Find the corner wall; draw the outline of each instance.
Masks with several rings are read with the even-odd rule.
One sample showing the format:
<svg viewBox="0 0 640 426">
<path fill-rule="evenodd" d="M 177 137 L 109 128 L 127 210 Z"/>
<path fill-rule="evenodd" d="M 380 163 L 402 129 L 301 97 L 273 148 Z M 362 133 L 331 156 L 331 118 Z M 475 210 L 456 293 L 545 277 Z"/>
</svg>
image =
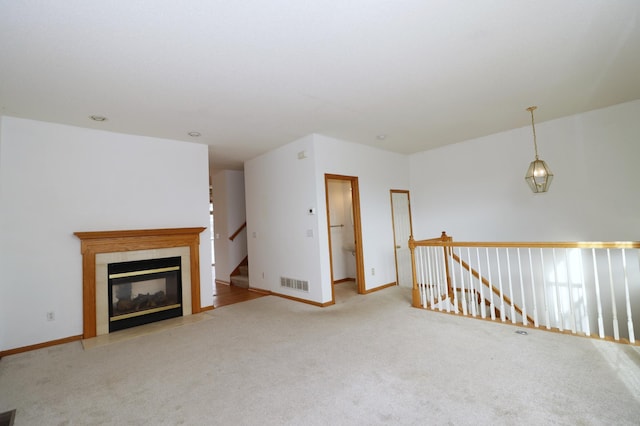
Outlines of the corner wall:
<svg viewBox="0 0 640 426">
<path fill-rule="evenodd" d="M 357 176 L 359 180 L 365 273 L 365 288 L 370 289 L 395 282 L 394 244 L 391 218 L 390 189 L 407 189 L 409 184 L 407 156 L 318 135 L 310 135 L 245 163 L 248 236 L 248 247 L 250 262 L 251 286 L 320 303 L 331 302 L 331 282 L 324 175 L 329 174 Z M 280 276 L 309 281 L 310 289 L 309 293 L 280 287 Z M 308 214 L 310 208 L 315 209 L 315 214 Z"/>
<path fill-rule="evenodd" d="M 12 349 L 82 334 L 82 268 L 79 240 L 72 233 L 82 231 L 208 226 L 208 157 L 206 145 L 122 134 L 1 116 L 0 162 L 0 268 L 2 272 L 0 308 L 0 350 Z M 200 254 L 201 297 L 203 307 L 212 304 L 211 252 L 206 229 L 201 235 Z M 47 321 L 47 312 L 55 312 L 55 321 Z"/>
<path fill-rule="evenodd" d="M 315 167 L 313 148 L 313 134 L 251 160 L 245 163 L 245 178 L 247 213 L 247 227 L 250 279 L 251 287 L 267 290 L 317 302 L 327 301 L 322 289 L 320 274 L 318 232 L 318 215 L 308 215 L 308 208 L 317 206 L 316 196 Z M 309 293 L 280 286 L 280 277 L 309 281 Z M 305 152 L 306 158 L 298 159 L 299 152 Z"/>
</svg>

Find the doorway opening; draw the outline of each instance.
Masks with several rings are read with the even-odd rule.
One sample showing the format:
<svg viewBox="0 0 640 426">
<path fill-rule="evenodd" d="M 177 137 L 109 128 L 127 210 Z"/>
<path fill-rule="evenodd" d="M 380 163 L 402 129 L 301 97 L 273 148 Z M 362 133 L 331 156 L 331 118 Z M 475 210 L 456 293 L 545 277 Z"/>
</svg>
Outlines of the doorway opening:
<svg viewBox="0 0 640 426">
<path fill-rule="evenodd" d="M 410 250 L 408 245 L 410 236 L 412 235 L 412 225 L 409 190 L 390 190 L 391 198 L 392 216 L 394 240 L 395 247 L 394 248 L 396 268 L 396 282 L 398 286 L 413 288 L 413 281 Z"/>
<path fill-rule="evenodd" d="M 331 268 L 332 300 L 335 304 L 335 285 L 348 282 L 355 283 L 355 288 L 358 294 L 365 294 L 364 269 L 360 209 L 358 177 L 325 174 L 325 187 L 329 249 Z"/>
<path fill-rule="evenodd" d="M 214 217 L 213 202 L 211 201 L 209 205 L 209 211 L 210 215 L 209 220 L 210 235 L 209 235 L 211 247 L 211 262 L 213 273 L 213 280 L 215 283 L 215 238 Z"/>
</svg>

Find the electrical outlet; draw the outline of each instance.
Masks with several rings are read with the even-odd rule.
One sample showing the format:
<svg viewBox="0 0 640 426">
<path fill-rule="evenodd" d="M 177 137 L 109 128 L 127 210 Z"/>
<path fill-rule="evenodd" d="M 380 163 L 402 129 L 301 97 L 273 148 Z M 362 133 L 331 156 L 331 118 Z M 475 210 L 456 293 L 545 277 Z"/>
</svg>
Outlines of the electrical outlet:
<svg viewBox="0 0 640 426">
<path fill-rule="evenodd" d="M 375 268 L 371 268 L 371 275 L 375 275 Z"/>
<path fill-rule="evenodd" d="M 55 319 L 55 313 L 52 311 L 49 312 L 48 311 L 46 315 L 47 321 L 54 321 Z"/>
</svg>

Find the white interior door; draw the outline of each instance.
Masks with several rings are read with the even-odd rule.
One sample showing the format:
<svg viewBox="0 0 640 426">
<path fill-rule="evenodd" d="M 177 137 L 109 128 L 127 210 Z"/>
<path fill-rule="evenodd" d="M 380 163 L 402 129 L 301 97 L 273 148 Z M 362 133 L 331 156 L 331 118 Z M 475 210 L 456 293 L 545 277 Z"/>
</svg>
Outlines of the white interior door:
<svg viewBox="0 0 640 426">
<path fill-rule="evenodd" d="M 413 287 L 412 279 L 411 258 L 410 251 L 408 245 L 409 238 L 412 234 L 412 230 L 410 206 L 409 193 L 408 191 L 391 190 L 392 215 L 395 247 L 396 270 L 397 282 L 399 286 L 406 287 Z"/>
</svg>

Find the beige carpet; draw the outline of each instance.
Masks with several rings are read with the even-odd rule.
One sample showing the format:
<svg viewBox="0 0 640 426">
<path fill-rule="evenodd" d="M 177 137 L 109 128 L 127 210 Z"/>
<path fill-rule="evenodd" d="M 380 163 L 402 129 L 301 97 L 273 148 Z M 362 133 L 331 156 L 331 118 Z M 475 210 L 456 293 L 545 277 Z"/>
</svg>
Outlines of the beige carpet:
<svg viewBox="0 0 640 426">
<path fill-rule="evenodd" d="M 213 318 L 85 350 L 79 341 L 0 359 L 0 412 L 17 409 L 15 425 L 269 425 L 480 424 L 637 425 L 640 418 L 640 355 L 639 348 L 534 330 L 525 336 L 515 333 L 515 327 L 409 308 L 410 291 L 395 287 L 364 296 L 355 295 L 351 284 L 337 285 L 337 305 L 319 308 L 272 296 L 224 307 L 205 313 Z"/>
</svg>

